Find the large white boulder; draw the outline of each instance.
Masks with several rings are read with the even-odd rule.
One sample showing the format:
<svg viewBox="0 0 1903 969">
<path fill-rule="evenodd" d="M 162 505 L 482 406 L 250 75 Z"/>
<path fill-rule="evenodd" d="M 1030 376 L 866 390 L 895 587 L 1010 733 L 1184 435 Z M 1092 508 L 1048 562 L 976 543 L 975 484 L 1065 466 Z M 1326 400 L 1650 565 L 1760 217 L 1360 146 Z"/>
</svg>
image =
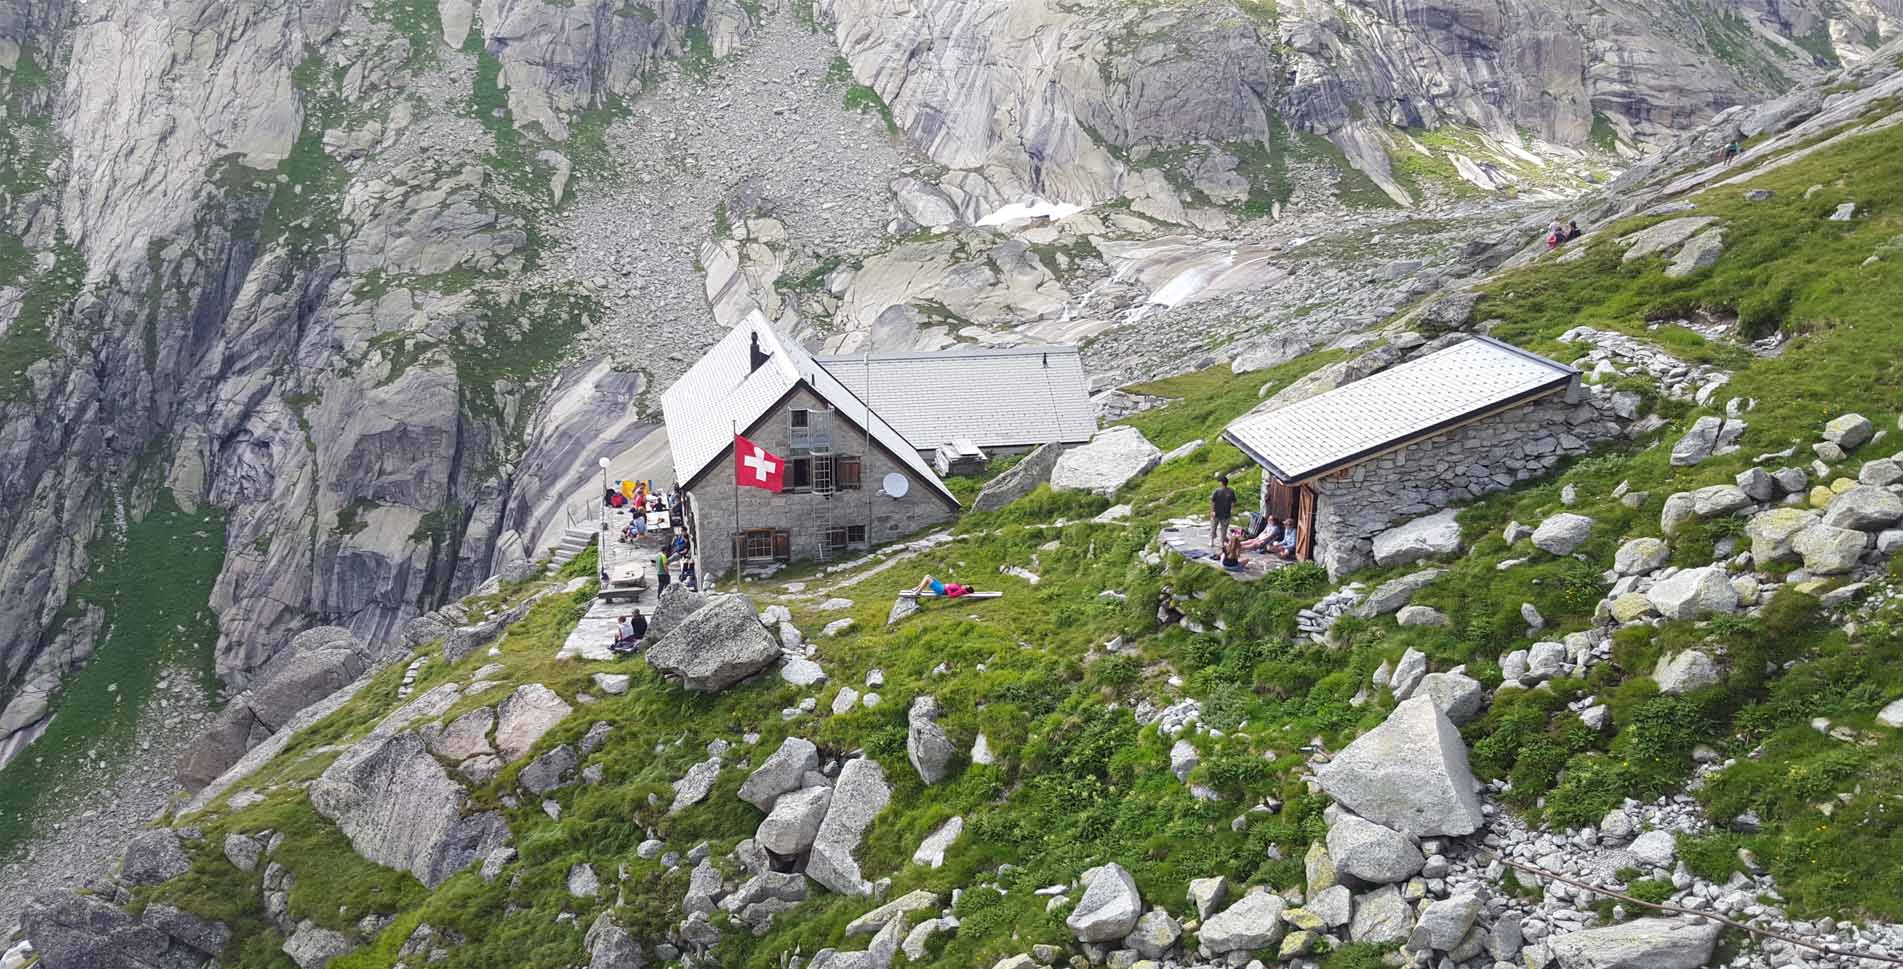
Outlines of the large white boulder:
<svg viewBox="0 0 1903 969">
<path fill-rule="evenodd" d="M 1539 525 L 1532 536 L 1531 541 L 1537 548 L 1557 556 L 1569 555 L 1583 544 L 1589 536 L 1594 521 L 1590 517 L 1569 513 L 1562 513 L 1548 518 Z"/>
<path fill-rule="evenodd" d="M 890 790 L 881 767 L 872 758 L 860 757 L 847 762 L 839 774 L 827 812 L 815 836 L 805 875 L 829 889 L 840 894 L 869 895 L 873 887 L 861 875 L 854 853 L 872 822 L 890 801 Z"/>
<path fill-rule="evenodd" d="M 1131 480 L 1151 470 L 1160 460 L 1162 453 L 1134 427 L 1118 426 L 1098 432 L 1090 442 L 1063 452 L 1051 472 L 1050 485 L 1055 491 L 1085 491 L 1109 498 Z"/>
<path fill-rule="evenodd" d="M 1795 554 L 1792 544 L 1798 535 L 1819 523 L 1819 516 L 1813 511 L 1795 508 L 1779 508 L 1756 514 L 1748 520 L 1745 531 L 1751 542 L 1752 559 L 1761 566 Z"/>
<path fill-rule="evenodd" d="M 1648 574 L 1663 567 L 1670 558 L 1670 546 L 1659 538 L 1644 537 L 1631 540 L 1623 544 L 1615 554 L 1614 573 L 1623 576 Z"/>
<path fill-rule="evenodd" d="M 1413 840 L 1401 832 L 1342 811 L 1328 830 L 1326 841 L 1328 855 L 1338 871 L 1370 884 L 1385 884 L 1403 881 L 1421 871 L 1426 859 Z"/>
<path fill-rule="evenodd" d="M 1836 444 L 1846 450 L 1851 450 L 1870 440 L 1874 431 L 1873 423 L 1861 415 L 1852 413 L 1843 415 L 1826 423 L 1823 433 L 1824 439 Z"/>
<path fill-rule="evenodd" d="M 743 782 L 738 792 L 739 797 L 764 811 L 770 811 L 776 799 L 782 794 L 802 787 L 806 773 L 818 769 L 817 747 L 810 741 L 797 737 L 787 737 L 773 754 Z"/>
<path fill-rule="evenodd" d="M 936 784 L 948 775 L 951 762 L 956 753 L 956 748 L 938 722 L 940 708 L 935 696 L 926 695 L 916 698 L 908 713 L 908 728 L 907 749 L 908 759 L 925 784 Z"/>
<path fill-rule="evenodd" d="M 1653 677 L 1661 693 L 1672 694 L 1682 694 L 1719 683 L 1721 676 L 1717 665 L 1709 655 L 1699 650 L 1685 650 L 1660 658 L 1655 667 Z"/>
<path fill-rule="evenodd" d="M 1874 485 L 1859 485 L 1843 492 L 1832 499 L 1823 517 L 1823 523 L 1833 527 L 1866 531 L 1878 531 L 1896 525 L 1903 517 L 1903 500 L 1886 488 Z"/>
<path fill-rule="evenodd" d="M 1246 895 L 1223 911 L 1211 917 L 1203 924 L 1198 933 L 1199 944 L 1203 951 L 1212 956 L 1225 953 L 1250 951 L 1273 945 L 1279 941 L 1285 929 L 1281 916 L 1286 906 L 1283 899 L 1271 892 L 1261 891 Z"/>
<path fill-rule="evenodd" d="M 1737 612 L 1738 598 L 1724 569 L 1716 566 L 1683 570 L 1653 585 L 1647 594 L 1655 609 L 1667 619 L 1693 620 L 1716 614 Z"/>
<path fill-rule="evenodd" d="M 317 813 L 334 822 L 360 856 L 379 865 L 410 873 L 431 889 L 509 840 L 509 829 L 499 812 L 484 812 L 465 817 L 466 795 L 414 733 L 406 732 L 391 737 L 372 735 L 346 751 L 309 787 L 309 799 Z"/>
<path fill-rule="evenodd" d="M 756 843 L 770 851 L 783 856 L 796 856 L 811 846 L 830 804 L 832 793 L 830 788 L 818 785 L 783 794 L 775 803 L 771 811 L 759 826 L 755 836 Z"/>
<path fill-rule="evenodd" d="M 1120 865 L 1114 862 L 1086 870 L 1081 877 L 1085 892 L 1066 920 L 1066 924 L 1081 942 L 1102 943 L 1120 940 L 1132 930 L 1142 912 L 1142 901 L 1133 877 Z"/>
<path fill-rule="evenodd" d="M 780 640 L 761 623 L 753 603 L 743 595 L 720 595 L 685 618 L 646 652 L 646 663 L 663 674 L 679 677 L 686 689 L 702 692 L 722 691 L 771 666 L 782 656 Z"/>
<path fill-rule="evenodd" d="M 1484 824 L 1465 745 L 1454 725 L 1428 696 L 1416 696 L 1401 703 L 1384 723 L 1356 739 L 1316 773 L 1323 791 L 1361 817 L 1418 837 L 1470 835 Z"/>
<path fill-rule="evenodd" d="M 1460 528 L 1453 508 L 1413 520 L 1377 534 L 1373 540 L 1373 553 L 1377 564 L 1384 567 L 1403 564 L 1434 556 L 1450 554 L 1459 550 L 1461 546 Z"/>
<path fill-rule="evenodd" d="M 1792 549 L 1802 556 L 1806 570 L 1819 575 L 1832 575 L 1845 573 L 1853 570 L 1870 542 L 1870 535 L 1862 531 L 1817 524 L 1799 533 L 1792 542 Z"/>
</svg>

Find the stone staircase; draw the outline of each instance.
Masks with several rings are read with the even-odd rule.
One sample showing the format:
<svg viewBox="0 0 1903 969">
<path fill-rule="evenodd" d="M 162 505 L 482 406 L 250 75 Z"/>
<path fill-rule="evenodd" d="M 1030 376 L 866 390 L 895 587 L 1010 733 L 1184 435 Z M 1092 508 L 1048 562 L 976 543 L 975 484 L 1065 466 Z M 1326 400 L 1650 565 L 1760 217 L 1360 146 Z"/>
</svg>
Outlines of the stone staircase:
<svg viewBox="0 0 1903 969">
<path fill-rule="evenodd" d="M 590 522 L 581 524 L 568 526 L 564 532 L 559 543 L 552 547 L 547 572 L 552 575 L 578 556 L 595 542 L 597 535 L 595 523 Z"/>
</svg>

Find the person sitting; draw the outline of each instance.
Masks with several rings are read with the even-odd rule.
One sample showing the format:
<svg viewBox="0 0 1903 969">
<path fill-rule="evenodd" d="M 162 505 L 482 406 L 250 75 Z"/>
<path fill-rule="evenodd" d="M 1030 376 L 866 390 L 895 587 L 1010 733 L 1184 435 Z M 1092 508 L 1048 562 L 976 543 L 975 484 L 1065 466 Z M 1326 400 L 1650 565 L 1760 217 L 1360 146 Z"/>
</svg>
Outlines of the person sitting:
<svg viewBox="0 0 1903 969">
<path fill-rule="evenodd" d="M 669 546 L 669 552 L 676 556 L 684 555 L 688 550 L 688 541 L 685 534 L 677 531 L 674 536 Z"/>
<path fill-rule="evenodd" d="M 620 508 L 626 505 L 627 501 L 626 497 L 618 491 L 608 493 L 607 504 L 613 508 Z"/>
<path fill-rule="evenodd" d="M 975 587 L 954 582 L 944 582 L 927 574 L 913 590 L 915 596 L 927 596 L 953 598 L 969 595 L 977 591 Z"/>
<path fill-rule="evenodd" d="M 1243 568 L 1242 556 L 1243 552 L 1243 533 L 1241 528 L 1231 528 L 1222 547 L 1221 564 L 1224 569 L 1238 571 Z"/>
<path fill-rule="evenodd" d="M 648 522 L 645 514 L 637 508 L 631 516 L 630 527 L 636 540 L 644 538 L 648 530 Z"/>
<path fill-rule="evenodd" d="M 634 523 L 632 521 L 623 527 L 620 534 L 619 541 L 624 544 L 634 543 L 637 537 Z"/>
<path fill-rule="evenodd" d="M 1270 546 L 1282 543 L 1285 527 L 1280 519 L 1274 516 L 1268 516 L 1263 523 L 1264 527 L 1254 535 L 1245 536 L 1242 546 L 1243 551 L 1267 551 Z"/>
<path fill-rule="evenodd" d="M 688 589 L 692 591 L 698 591 L 697 574 L 696 566 L 691 558 L 683 558 L 680 565 L 680 582 Z"/>
<path fill-rule="evenodd" d="M 648 624 L 643 614 L 637 611 L 632 614 L 621 616 L 617 622 L 617 634 L 612 649 L 623 652 L 634 650 L 647 633 Z"/>
<path fill-rule="evenodd" d="M 1582 235 L 1582 231 L 1578 226 L 1576 220 L 1569 220 L 1565 232 L 1563 241 L 1572 241 L 1578 239 Z"/>
<path fill-rule="evenodd" d="M 1292 558 L 1297 536 L 1297 530 L 1293 520 L 1277 519 L 1271 516 L 1269 525 L 1260 536 L 1243 541 L 1242 547 L 1245 551 L 1256 551 L 1286 559 Z"/>
</svg>

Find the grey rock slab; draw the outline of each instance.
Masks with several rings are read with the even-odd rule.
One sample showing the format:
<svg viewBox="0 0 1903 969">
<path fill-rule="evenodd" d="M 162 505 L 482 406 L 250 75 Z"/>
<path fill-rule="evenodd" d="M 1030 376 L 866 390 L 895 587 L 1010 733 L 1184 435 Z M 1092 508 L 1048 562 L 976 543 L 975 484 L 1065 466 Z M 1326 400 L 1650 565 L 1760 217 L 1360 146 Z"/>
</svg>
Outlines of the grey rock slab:
<svg viewBox="0 0 1903 969">
<path fill-rule="evenodd" d="M 867 829 L 889 802 L 891 794 L 882 769 L 876 761 L 861 756 L 845 763 L 836 782 L 832 800 L 815 838 L 806 870 L 806 875 L 830 890 L 842 894 L 868 895 L 873 888 L 862 876 L 854 855 Z"/>
<path fill-rule="evenodd" d="M 1409 605 L 1401 608 L 1396 614 L 1396 623 L 1402 626 L 1444 628 L 1451 625 L 1451 620 L 1446 614 L 1433 607 L 1418 605 Z"/>
<path fill-rule="evenodd" d="M 1674 446 L 1671 454 L 1670 463 L 1675 466 L 1693 466 L 1731 448 L 1747 428 L 1744 422 L 1707 415 L 1697 419 L 1689 430 Z"/>
<path fill-rule="evenodd" d="M 1878 531 L 1896 525 L 1903 517 L 1903 498 L 1883 486 L 1861 484 L 1837 495 L 1830 502 L 1823 516 L 1823 524 L 1832 527 L 1865 531 Z"/>
<path fill-rule="evenodd" d="M 350 952 L 353 947 L 348 937 L 339 932 L 322 928 L 307 920 L 300 924 L 294 932 L 282 943 L 281 951 L 301 969 L 324 969 L 335 959 Z"/>
<path fill-rule="evenodd" d="M 674 582 L 660 595 L 643 642 L 655 642 L 675 629 L 688 617 L 706 606 L 710 600 L 707 596 Z"/>
<path fill-rule="evenodd" d="M 1618 239 L 1618 243 L 1627 247 L 1621 261 L 1630 262 L 1680 246 L 1700 231 L 1718 221 L 1712 217 L 1699 216 L 1670 219 Z"/>
<path fill-rule="evenodd" d="M 1535 547 L 1554 555 L 1569 555 L 1583 544 L 1590 535 L 1593 521 L 1590 517 L 1569 513 L 1563 513 L 1547 518 L 1537 527 L 1531 539 Z"/>
<path fill-rule="evenodd" d="M 1421 871 L 1425 858 L 1413 840 L 1403 833 L 1342 811 L 1329 827 L 1326 840 L 1328 853 L 1339 872 L 1369 884 L 1385 884 L 1403 881 Z"/>
<path fill-rule="evenodd" d="M 1853 571 L 1870 543 L 1871 537 L 1865 532 L 1822 524 L 1817 524 L 1798 533 L 1791 542 L 1792 550 L 1802 557 L 1806 570 L 1817 575 L 1836 575 Z"/>
<path fill-rule="evenodd" d="M 1367 820 L 1419 837 L 1472 834 L 1484 824 L 1465 745 L 1454 725 L 1428 697 L 1418 696 L 1403 701 L 1382 724 L 1356 739 L 1317 772 L 1317 780 L 1327 794 Z"/>
<path fill-rule="evenodd" d="M 1414 594 L 1444 574 L 1444 569 L 1424 569 L 1414 573 L 1384 582 L 1362 598 L 1355 608 L 1356 614 L 1363 618 L 1372 618 L 1393 613 L 1409 603 Z"/>
<path fill-rule="evenodd" d="M 1627 850 L 1640 862 L 1653 868 L 1670 869 L 1676 859 L 1676 839 L 1671 832 L 1663 830 L 1652 830 L 1639 835 L 1633 839 Z"/>
<path fill-rule="evenodd" d="M 1466 723 L 1478 714 L 1486 702 L 1486 690 L 1480 682 L 1460 673 L 1445 672 L 1429 674 L 1423 678 L 1416 693 L 1430 698 L 1434 704 L 1455 726 Z"/>
<path fill-rule="evenodd" d="M 1052 472 L 1065 449 L 1063 445 L 1052 443 L 1042 445 L 1030 452 L 1015 465 L 986 484 L 972 504 L 972 511 L 979 512 L 997 510 L 1028 494 L 1050 479 Z"/>
<path fill-rule="evenodd" d="M 1189 777 L 1200 764 L 1200 755 L 1194 743 L 1186 738 L 1180 738 L 1174 742 L 1169 753 L 1171 774 L 1180 782 L 1187 783 Z"/>
<path fill-rule="evenodd" d="M 581 758 L 573 747 L 563 743 L 539 756 L 517 774 L 517 781 L 522 787 L 538 796 L 545 795 L 572 782 L 569 776 L 580 763 Z"/>
<path fill-rule="evenodd" d="M 1122 939 L 1123 948 L 1135 952 L 1141 959 L 1152 960 L 1160 959 L 1175 946 L 1182 935 L 1182 928 L 1180 923 L 1163 910 L 1153 908 L 1139 917 L 1135 927 Z"/>
<path fill-rule="evenodd" d="M 956 748 L 937 721 L 941 713 L 936 697 L 926 695 L 916 698 L 908 712 L 907 757 L 923 782 L 929 785 L 937 783 L 948 776 L 950 764 L 956 753 Z"/>
<path fill-rule="evenodd" d="M 1702 920 L 1647 918 L 1610 926 L 1550 937 L 1545 942 L 1559 969 L 1698 969 L 1710 960 L 1722 928 L 1719 924 Z"/>
<path fill-rule="evenodd" d="M 723 763 L 719 756 L 714 756 L 689 767 L 685 774 L 672 785 L 675 795 L 668 811 L 669 815 L 676 815 L 687 808 L 700 803 L 706 799 L 716 782 Z"/>
<path fill-rule="evenodd" d="M 935 829 L 924 838 L 912 856 L 912 863 L 936 869 L 943 865 L 945 854 L 961 835 L 964 829 L 964 819 L 960 816 L 954 816 Z"/>
<path fill-rule="evenodd" d="M 1713 229 L 1695 236 L 1686 242 L 1663 273 L 1667 278 L 1680 279 L 1715 265 L 1724 252 L 1724 235 L 1722 229 Z"/>
<path fill-rule="evenodd" d="M 1646 594 L 1656 610 L 1667 619 L 1694 620 L 1717 614 L 1736 613 L 1738 606 L 1737 596 L 1723 567 L 1711 566 L 1680 571 L 1654 584 Z"/>
<path fill-rule="evenodd" d="M 679 677 L 685 689 L 701 692 L 720 692 L 760 672 L 782 658 L 780 640 L 760 622 L 756 608 L 744 595 L 715 595 L 708 605 L 684 618 L 679 625 L 652 645 L 645 654 L 646 663 L 662 674 Z"/>
<path fill-rule="evenodd" d="M 178 877 L 190 870 L 191 864 L 180 843 L 177 835 L 168 828 L 140 832 L 132 837 L 124 854 L 120 875 L 121 880 L 132 886 L 157 885 Z"/>
<path fill-rule="evenodd" d="M 794 686 L 805 687 L 820 685 L 827 682 L 828 676 L 818 663 L 806 658 L 793 658 L 785 661 L 780 668 L 780 677 L 786 682 Z"/>
<path fill-rule="evenodd" d="M 921 889 L 915 890 L 877 907 L 856 918 L 846 926 L 845 935 L 851 937 L 875 934 L 895 920 L 900 919 L 914 912 L 938 909 L 941 904 L 941 897 L 933 892 Z"/>
<path fill-rule="evenodd" d="M 1644 537 L 1626 541 L 1615 554 L 1613 571 L 1620 576 L 1644 575 L 1662 568 L 1670 559 L 1670 546 L 1659 538 Z"/>
<path fill-rule="evenodd" d="M 1820 523 L 1821 519 L 1816 512 L 1797 508 L 1779 508 L 1754 514 L 1746 524 L 1746 535 L 1750 538 L 1753 560 L 1761 565 L 1767 564 L 1796 554 L 1793 544 L 1798 535 Z"/>
<path fill-rule="evenodd" d="M 755 836 L 756 843 L 770 851 L 783 856 L 797 856 L 811 846 L 831 801 L 832 791 L 828 787 L 814 786 L 787 793 L 778 798 L 769 814 L 760 824 Z"/>
<path fill-rule="evenodd" d="M 590 960 L 586 969 L 645 969 L 646 961 L 642 947 L 615 920 L 612 912 L 603 912 L 593 922 L 583 938 L 583 947 Z"/>
<path fill-rule="evenodd" d="M 1455 949 L 1474 927 L 1482 906 L 1478 895 L 1463 893 L 1433 902 L 1420 911 L 1417 923 L 1410 937 L 1409 947 L 1417 951 L 1449 951 Z"/>
<path fill-rule="evenodd" d="M 228 833 L 223 841 L 222 850 L 225 857 L 233 866 L 244 872 L 251 872 L 255 869 L 262 855 L 263 847 L 255 838 L 236 833 Z"/>
<path fill-rule="evenodd" d="M 1430 557 L 1451 554 L 1461 548 L 1460 530 L 1455 510 L 1450 509 L 1416 519 L 1378 533 L 1373 540 L 1373 552 L 1377 564 L 1383 567 L 1405 564 Z"/>
<path fill-rule="evenodd" d="M 1057 491 L 1085 491 L 1108 498 L 1130 481 L 1154 468 L 1160 461 L 1162 452 L 1152 444 L 1135 427 L 1117 426 L 1098 432 L 1089 443 L 1071 448 L 1060 455 L 1050 473 L 1050 486 Z"/>
<path fill-rule="evenodd" d="M 1851 413 L 1840 416 L 1826 423 L 1822 435 L 1824 439 L 1846 450 L 1852 450 L 1869 441 L 1874 436 L 1874 426 L 1872 422 L 1860 414 Z"/>
<path fill-rule="evenodd" d="M 628 674 L 594 673 L 591 678 L 597 690 L 606 695 L 615 696 L 625 695 L 629 690 L 631 679 Z"/>
<path fill-rule="evenodd" d="M 1427 657 L 1422 653 L 1410 646 L 1403 654 L 1388 680 L 1388 685 L 1397 700 L 1405 700 L 1412 696 L 1426 674 L 1427 668 Z"/>
<path fill-rule="evenodd" d="M 1244 896 L 1226 909 L 1204 921 L 1197 934 L 1201 949 L 1211 955 L 1258 950 L 1276 944 L 1286 930 L 1281 915 L 1287 905 L 1283 899 L 1271 892 L 1258 891 Z"/>
<path fill-rule="evenodd" d="M 1888 727 L 1903 729 L 1903 696 L 1892 701 L 1882 708 L 1876 716 L 1876 722 Z"/>
<path fill-rule="evenodd" d="M 1337 929 L 1349 924 L 1353 908 L 1353 898 L 1351 890 L 1342 885 L 1334 885 L 1312 895 L 1305 904 L 1306 909 L 1320 918 L 1329 929 Z"/>
<path fill-rule="evenodd" d="M 465 793 L 447 774 L 414 733 L 403 733 L 390 737 L 370 737 L 346 751 L 308 788 L 313 809 L 336 824 L 361 857 L 386 867 L 409 872 L 427 887 L 434 887 L 504 843 L 510 835 L 502 816 L 491 811 L 464 817 Z"/>
<path fill-rule="evenodd" d="M 1659 659 L 1652 674 L 1660 692 L 1667 694 L 1682 694 L 1720 683 L 1721 674 L 1714 660 L 1705 652 L 1694 649 L 1687 649 Z"/>
<path fill-rule="evenodd" d="M 802 787 L 805 774 L 818 768 L 817 748 L 811 741 L 797 737 L 787 737 L 768 759 L 742 783 L 737 796 L 763 811 L 770 811 L 776 798 L 785 793 Z"/>
<path fill-rule="evenodd" d="M 496 749 L 505 762 L 515 760 L 526 754 L 544 735 L 572 712 L 572 707 L 543 684 L 532 683 L 520 686 L 498 706 L 494 740 Z"/>
<path fill-rule="evenodd" d="M 1097 943 L 1119 941 L 1133 929 L 1143 909 L 1141 898 L 1133 877 L 1120 865 L 1114 862 L 1086 870 L 1080 877 L 1085 892 L 1066 920 L 1066 924 L 1080 942 Z"/>
<path fill-rule="evenodd" d="M 1355 897 L 1349 932 L 1350 941 L 1382 944 L 1402 942 L 1410 937 L 1413 925 L 1413 911 L 1402 897 L 1400 890 L 1395 885 L 1386 885 Z"/>
<path fill-rule="evenodd" d="M 1222 875 L 1191 879 L 1187 891 L 1187 900 L 1194 909 L 1199 920 L 1205 920 L 1226 902 L 1228 897 L 1228 883 Z"/>
</svg>

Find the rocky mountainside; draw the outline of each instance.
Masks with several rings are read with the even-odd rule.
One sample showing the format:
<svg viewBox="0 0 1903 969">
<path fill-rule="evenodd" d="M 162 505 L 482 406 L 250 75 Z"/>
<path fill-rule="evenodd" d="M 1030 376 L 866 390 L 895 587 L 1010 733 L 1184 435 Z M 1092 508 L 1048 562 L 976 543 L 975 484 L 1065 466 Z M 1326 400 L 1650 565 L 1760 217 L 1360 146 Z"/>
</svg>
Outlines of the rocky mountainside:
<svg viewBox="0 0 1903 969">
<path fill-rule="evenodd" d="M 589 660 L 571 642 L 596 593 L 592 555 L 556 572 L 491 577 L 470 594 L 406 624 L 400 646 L 331 626 L 302 633 L 245 702 L 219 714 L 270 725 L 270 735 L 134 836 L 117 869 L 60 892 L 58 859 L 5 871 L 23 923 L 8 969 L 142 969 L 155 965 L 343 969 L 413 966 L 1043 967 L 1373 969 L 1868 966 L 1903 950 L 1903 819 L 1903 402 L 1895 321 L 1903 176 L 1903 51 L 1893 47 L 1821 83 L 1720 117 L 1579 205 L 1587 236 L 1549 250 L 1536 223 L 1468 255 L 1495 265 L 1328 347 L 1259 369 L 1238 360 L 1121 391 L 1157 404 L 1033 474 L 1006 475 L 957 527 L 843 565 L 709 597 L 670 588 L 639 658 Z M 1621 414 L 1627 431 L 1582 458 L 1375 541 L 1376 564 L 1332 584 L 1322 568 L 1296 564 L 1247 584 L 1158 540 L 1161 528 L 1197 525 L 1215 473 L 1253 489 L 1258 470 L 1216 434 L 1239 413 L 1362 377 L 1480 331 L 1576 364 L 1591 400 Z M 1004 592 L 992 601 L 924 603 L 895 597 L 923 570 Z M 1728 165 L 1710 151 L 1740 133 L 1746 151 Z"/>
<path fill-rule="evenodd" d="M 646 402 L 736 315 L 757 308 L 833 350 L 1053 339 L 1086 340 L 1106 385 L 1221 361 L 1245 372 L 1291 359 L 1503 259 L 1519 242 L 1503 226 L 1534 218 L 1678 126 L 1867 55 L 1892 24 L 1884 4 L 1425 7 L 1222 4 L 579 2 L 432 0 L 273 2 L 19 0 L 0 19 L 0 757 L 13 757 L 51 724 L 61 680 L 111 644 L 169 627 L 167 647 L 236 694 L 300 664 L 293 636 L 325 625 L 348 629 L 382 665 L 428 638 L 405 624 L 471 592 L 492 573 L 519 580 L 562 528 L 567 499 L 591 482 L 593 457 L 639 441 Z M 134 541 L 223 554 L 101 574 Z M 72 750 L 46 751 L 42 776 L 100 764 L 76 725 Z M 27 823 L 31 811 L 8 805 L 0 828 Z M 129 709 L 98 683 L 103 709 Z"/>
</svg>

